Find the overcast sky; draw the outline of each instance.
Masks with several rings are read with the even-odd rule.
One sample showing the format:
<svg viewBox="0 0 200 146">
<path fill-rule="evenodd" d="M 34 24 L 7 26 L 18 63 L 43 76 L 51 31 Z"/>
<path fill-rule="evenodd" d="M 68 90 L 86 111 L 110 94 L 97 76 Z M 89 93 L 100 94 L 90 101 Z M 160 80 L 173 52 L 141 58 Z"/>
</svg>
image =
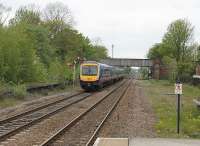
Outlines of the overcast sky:
<svg viewBox="0 0 200 146">
<path fill-rule="evenodd" d="M 198 42 L 200 41 L 200 0 L 58 0 L 64 3 L 69 7 L 73 14 L 76 24 L 75 28 L 91 39 L 95 38 L 100 37 L 105 46 L 109 49 L 109 55 L 111 55 L 111 44 L 114 44 L 114 57 L 129 58 L 145 58 L 149 48 L 155 43 L 157 43 L 161 41 L 163 35 L 166 31 L 168 25 L 173 21 L 180 18 L 187 18 L 195 27 L 195 35 L 194 39 Z M 55 0 L 0 0 L 4 5 L 12 7 L 13 11 L 23 5 L 34 3 L 40 7 L 44 7 L 47 3 L 51 2 L 55 2 Z"/>
</svg>

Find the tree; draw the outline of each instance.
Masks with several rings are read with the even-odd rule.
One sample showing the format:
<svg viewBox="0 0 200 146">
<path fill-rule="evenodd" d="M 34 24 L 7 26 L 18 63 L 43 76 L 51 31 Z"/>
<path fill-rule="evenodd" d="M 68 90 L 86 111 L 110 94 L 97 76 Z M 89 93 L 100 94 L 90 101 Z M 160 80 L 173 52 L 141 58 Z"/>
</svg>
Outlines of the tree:
<svg viewBox="0 0 200 146">
<path fill-rule="evenodd" d="M 7 20 L 9 15 L 9 13 L 11 9 L 11 8 L 6 7 L 2 4 L 0 4 L 0 23 L 1 27 Z"/>
<path fill-rule="evenodd" d="M 20 23 L 24 23 L 29 24 L 37 25 L 41 23 L 40 11 L 36 9 L 37 8 L 33 5 L 28 6 L 22 7 L 17 10 L 15 14 L 15 17 L 14 18 L 10 20 L 10 24 L 15 25 Z"/>
<path fill-rule="evenodd" d="M 194 28 L 188 20 L 184 19 L 178 19 L 170 24 L 168 28 L 167 33 L 164 35 L 163 42 L 167 48 L 168 49 L 172 52 L 173 56 L 174 57 L 175 57 L 177 62 L 182 61 L 184 61 L 187 57 L 187 51 L 189 48 L 189 46 L 192 42 L 193 32 Z"/>
<path fill-rule="evenodd" d="M 194 60 L 198 62 L 200 62 L 200 45 L 196 44 L 195 43 L 196 49 L 196 51 L 194 57 L 196 58 Z"/>
<path fill-rule="evenodd" d="M 167 66 L 169 70 L 169 74 L 168 77 L 172 79 L 174 79 L 178 76 L 180 79 L 185 81 L 189 79 L 191 79 L 190 78 L 194 71 L 194 67 L 195 49 L 196 51 L 198 45 L 193 43 L 193 34 L 194 28 L 188 20 L 184 19 L 178 19 L 170 24 L 168 27 L 167 31 L 164 36 L 161 43 L 157 44 L 156 44 L 151 48 L 150 49 L 147 56 L 152 59 L 159 58 L 165 66 Z"/>
<path fill-rule="evenodd" d="M 108 53 L 106 48 L 104 46 L 100 45 L 93 45 L 95 46 L 90 46 L 85 53 L 85 58 L 89 59 L 90 60 L 94 60 L 99 61 L 101 59 L 107 58 L 108 57 Z"/>
<path fill-rule="evenodd" d="M 45 17 L 43 18 L 40 10 L 32 5 L 21 7 L 17 10 L 15 16 L 8 22 L 10 22 L 8 26 L 1 25 L 0 30 L 0 81 L 17 84 L 22 83 L 49 81 L 62 81 L 72 78 L 72 69 L 70 65 L 74 62 L 73 61 L 79 57 L 82 59 L 85 58 L 93 60 L 98 60 L 107 57 L 107 49 L 102 45 L 92 44 L 90 39 L 86 37 L 72 26 L 73 19 L 70 11 L 67 6 L 60 3 L 54 3 L 48 5 L 45 10 Z M 3 16 L 1 12 L 4 12 L 5 8 L 0 4 L 0 19 L 2 15 Z"/>
<path fill-rule="evenodd" d="M 150 48 L 148 53 L 147 56 L 148 58 L 153 59 L 160 58 L 161 59 L 164 54 L 162 54 L 162 44 L 161 43 L 157 43 L 155 44 Z"/>
<path fill-rule="evenodd" d="M 31 26 L 33 25 L 27 25 L 25 29 L 25 33 L 29 36 L 29 38 L 31 41 L 32 46 L 35 50 L 37 55 L 40 59 L 40 60 L 44 65 L 48 67 L 51 61 L 54 61 L 55 57 L 56 59 L 55 52 L 56 51 L 55 49 L 50 43 L 50 38 L 48 37 L 48 33 L 49 33 L 48 29 L 41 25 Z"/>
<path fill-rule="evenodd" d="M 64 4 L 60 2 L 54 2 L 56 3 L 51 3 L 47 5 L 44 11 L 44 17 L 45 21 L 57 22 L 58 23 L 59 21 L 60 25 L 62 23 L 68 24 L 66 25 L 72 26 L 74 23 L 73 17 L 71 12 L 67 5 Z"/>
</svg>

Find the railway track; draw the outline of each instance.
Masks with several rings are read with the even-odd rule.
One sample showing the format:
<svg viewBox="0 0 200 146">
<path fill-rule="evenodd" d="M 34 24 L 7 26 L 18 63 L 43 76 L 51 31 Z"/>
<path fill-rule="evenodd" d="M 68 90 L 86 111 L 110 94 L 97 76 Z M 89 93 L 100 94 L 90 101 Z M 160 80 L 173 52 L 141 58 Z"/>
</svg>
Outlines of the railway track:
<svg viewBox="0 0 200 146">
<path fill-rule="evenodd" d="M 129 86 L 131 81 L 127 82 L 129 83 L 124 83 L 120 85 L 116 88 L 106 95 L 100 100 L 91 106 L 85 111 L 81 113 L 70 122 L 68 123 L 61 129 L 54 134 L 40 145 L 41 146 L 47 146 L 51 145 L 56 146 L 62 146 L 85 145 L 89 146 L 92 145 L 97 135 L 103 124 L 117 105 L 128 89 Z"/>
<path fill-rule="evenodd" d="M 32 109 L 27 111 L 8 118 L 0 121 L 0 141 L 6 140 L 7 139 L 11 136 L 14 135 L 27 127 L 31 126 L 36 123 L 42 120 L 43 119 L 55 114 L 65 108 L 69 107 L 69 106 L 78 102 L 90 96 L 92 94 L 88 93 L 85 93 L 81 92 L 55 101 Z"/>
</svg>

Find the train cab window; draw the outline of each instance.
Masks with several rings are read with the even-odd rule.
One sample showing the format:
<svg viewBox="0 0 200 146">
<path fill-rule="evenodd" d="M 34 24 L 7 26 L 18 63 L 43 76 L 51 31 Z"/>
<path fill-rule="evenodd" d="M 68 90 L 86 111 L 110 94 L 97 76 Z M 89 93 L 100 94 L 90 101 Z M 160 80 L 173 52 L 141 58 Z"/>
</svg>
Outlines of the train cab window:
<svg viewBox="0 0 200 146">
<path fill-rule="evenodd" d="M 93 66 L 89 65 L 91 66 L 87 65 L 89 66 L 82 66 L 82 75 L 87 75 L 92 76 L 93 75 L 97 75 L 97 70 L 98 72 L 97 67 L 98 66 Z"/>
</svg>

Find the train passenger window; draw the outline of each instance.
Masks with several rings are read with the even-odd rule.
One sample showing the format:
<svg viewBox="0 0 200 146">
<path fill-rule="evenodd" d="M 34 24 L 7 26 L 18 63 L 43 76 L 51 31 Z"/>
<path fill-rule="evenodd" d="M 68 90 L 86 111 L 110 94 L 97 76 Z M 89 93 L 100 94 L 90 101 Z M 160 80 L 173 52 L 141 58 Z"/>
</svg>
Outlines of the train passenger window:
<svg viewBox="0 0 200 146">
<path fill-rule="evenodd" d="M 97 66 L 83 66 L 82 69 L 82 75 L 97 75 Z"/>
<path fill-rule="evenodd" d="M 110 70 L 108 69 L 104 69 L 103 75 L 106 76 L 110 76 Z"/>
</svg>

